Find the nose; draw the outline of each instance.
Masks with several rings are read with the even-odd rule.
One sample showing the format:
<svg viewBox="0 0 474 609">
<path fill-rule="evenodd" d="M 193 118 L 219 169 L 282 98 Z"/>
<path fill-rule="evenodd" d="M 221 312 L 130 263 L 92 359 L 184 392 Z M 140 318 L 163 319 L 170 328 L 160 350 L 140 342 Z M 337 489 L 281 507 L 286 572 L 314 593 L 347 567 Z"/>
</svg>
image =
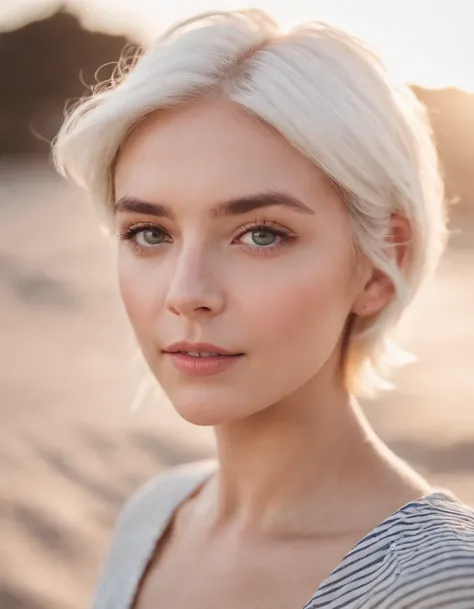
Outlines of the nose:
<svg viewBox="0 0 474 609">
<path fill-rule="evenodd" d="M 218 315 L 224 309 L 225 303 L 223 288 L 208 254 L 207 258 L 203 252 L 189 250 L 182 251 L 174 266 L 166 298 L 166 309 L 175 315 L 194 319 L 202 317 Z"/>
</svg>

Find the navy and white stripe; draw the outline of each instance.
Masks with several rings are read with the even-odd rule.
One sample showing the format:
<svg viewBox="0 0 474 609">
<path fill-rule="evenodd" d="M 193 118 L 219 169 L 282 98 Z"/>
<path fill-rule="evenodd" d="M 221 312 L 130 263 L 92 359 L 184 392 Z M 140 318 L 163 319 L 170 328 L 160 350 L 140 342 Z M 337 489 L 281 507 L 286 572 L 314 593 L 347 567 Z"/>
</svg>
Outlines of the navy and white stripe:
<svg viewBox="0 0 474 609">
<path fill-rule="evenodd" d="M 305 609 L 474 609 L 474 510 L 458 501 L 454 496 L 446 492 L 436 492 L 420 500 L 409 503 L 391 516 L 358 543 L 320 587 Z"/>
</svg>

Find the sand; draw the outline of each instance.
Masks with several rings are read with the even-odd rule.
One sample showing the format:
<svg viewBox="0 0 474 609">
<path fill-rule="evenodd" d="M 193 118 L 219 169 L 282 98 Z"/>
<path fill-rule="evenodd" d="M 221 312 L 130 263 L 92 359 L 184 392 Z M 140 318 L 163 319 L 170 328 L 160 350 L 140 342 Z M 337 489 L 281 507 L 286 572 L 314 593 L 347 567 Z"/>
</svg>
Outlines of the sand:
<svg viewBox="0 0 474 609">
<path fill-rule="evenodd" d="M 0 609 L 78 609 L 88 606 L 116 515 L 124 500 L 145 480 L 168 466 L 214 454 L 211 431 L 195 428 L 180 420 L 166 401 L 142 384 L 149 377 L 139 357 L 119 299 L 116 285 L 113 247 L 101 234 L 94 214 L 78 192 L 55 178 L 50 169 L 40 162 L 6 163 L 0 164 L 0 335 L 1 339 L 0 400 L 2 433 L 0 447 Z M 466 229 L 447 253 L 436 278 L 427 288 L 401 330 L 399 339 L 420 357 L 420 362 L 396 373 L 399 390 L 365 407 L 372 424 L 389 445 L 437 484 L 451 488 L 461 499 L 474 505 L 474 378 L 474 231 Z"/>
</svg>

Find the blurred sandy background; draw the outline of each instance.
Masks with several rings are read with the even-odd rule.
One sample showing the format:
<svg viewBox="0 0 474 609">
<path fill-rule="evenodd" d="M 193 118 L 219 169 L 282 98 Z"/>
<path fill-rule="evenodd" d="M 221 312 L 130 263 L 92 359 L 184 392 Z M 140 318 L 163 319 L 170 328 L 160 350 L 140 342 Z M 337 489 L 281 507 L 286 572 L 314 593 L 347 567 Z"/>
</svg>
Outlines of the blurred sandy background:
<svg viewBox="0 0 474 609">
<path fill-rule="evenodd" d="M 213 454 L 212 433 L 181 422 L 166 401 L 142 382 L 149 377 L 139 357 L 120 302 L 115 281 L 114 246 L 101 235 L 93 210 L 85 203 L 83 195 L 56 177 L 48 161 L 46 143 L 31 132 L 51 137 L 57 127 L 64 98 L 80 94 L 84 90 L 77 77 L 81 67 L 91 76 L 97 66 L 116 58 L 126 39 L 82 30 L 75 18 L 63 14 L 13 30 L 0 37 L 0 63 L 7 72 L 3 81 L 11 83 L 0 97 L 0 370 L 0 609 L 77 609 L 88 606 L 116 514 L 126 497 L 143 481 L 166 467 Z M 474 503 L 474 188 L 471 181 L 474 169 L 474 95 L 454 89 L 435 90 L 415 89 L 430 107 L 448 177 L 448 195 L 462 197 L 452 214 L 452 241 L 434 281 L 427 287 L 401 328 L 400 339 L 421 361 L 396 373 L 399 390 L 365 406 L 371 420 L 382 437 L 435 484 L 450 488 L 464 501 Z"/>
</svg>

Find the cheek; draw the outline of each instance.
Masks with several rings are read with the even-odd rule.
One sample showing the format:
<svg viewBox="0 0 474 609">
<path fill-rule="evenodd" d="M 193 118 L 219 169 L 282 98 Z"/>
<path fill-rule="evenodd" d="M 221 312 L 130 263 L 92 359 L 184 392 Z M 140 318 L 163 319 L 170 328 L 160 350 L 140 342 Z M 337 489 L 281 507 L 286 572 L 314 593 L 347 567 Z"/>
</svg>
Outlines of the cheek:
<svg viewBox="0 0 474 609">
<path fill-rule="evenodd" d="M 293 347 L 286 352 L 305 348 L 306 344 L 315 349 L 332 349 L 338 341 L 351 305 L 349 285 L 350 272 L 348 262 L 333 256 L 318 263 L 313 256 L 288 269 L 276 268 L 271 275 L 267 274 L 261 286 L 266 288 L 254 293 L 255 316 L 258 321 L 258 333 L 266 337 L 266 345 L 269 340 L 276 345 L 283 339 Z"/>
<path fill-rule="evenodd" d="M 142 343 L 145 336 L 152 336 L 151 329 L 156 320 L 157 311 L 161 310 L 164 300 L 164 296 L 160 291 L 160 286 L 164 282 L 157 281 L 154 272 L 148 266 L 146 262 L 138 261 L 125 253 L 118 256 L 118 281 L 121 297 L 127 314 L 137 336 Z"/>
</svg>

